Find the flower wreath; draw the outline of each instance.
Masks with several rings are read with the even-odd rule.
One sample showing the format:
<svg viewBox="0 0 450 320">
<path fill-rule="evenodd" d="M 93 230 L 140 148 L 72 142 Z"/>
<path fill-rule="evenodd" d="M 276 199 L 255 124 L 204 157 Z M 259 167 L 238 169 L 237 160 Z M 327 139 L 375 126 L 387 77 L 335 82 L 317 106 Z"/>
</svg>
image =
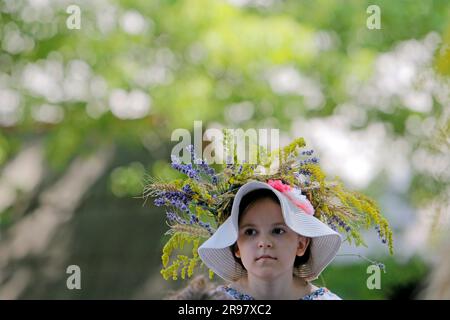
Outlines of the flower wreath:
<svg viewBox="0 0 450 320">
<path fill-rule="evenodd" d="M 344 240 L 352 244 L 366 246 L 360 234 L 361 229 L 375 228 L 383 244 L 387 244 L 391 255 L 393 253 L 392 234 L 387 221 L 381 214 L 375 201 L 358 192 L 346 190 L 340 181 L 326 181 L 325 175 L 318 164 L 319 160 L 313 155 L 314 151 L 305 148 L 306 144 L 303 138 L 297 138 L 290 144 L 269 154 L 259 146 L 259 160 L 263 159 L 265 165 L 257 165 L 237 162 L 236 148 L 231 151 L 233 163 L 223 163 L 220 174 L 204 160 L 197 158 L 192 145 L 187 147 L 191 157 L 191 163 L 182 163 L 178 157 L 172 156 L 172 168 L 188 177 L 167 182 L 154 178 L 150 178 L 144 189 L 144 198 L 153 197 L 155 206 L 166 206 L 167 223 L 170 228 L 166 234 L 170 236 L 163 249 L 162 260 L 163 266 L 161 273 L 166 280 L 170 278 L 176 280 L 181 272 L 181 279 L 193 276 L 195 267 L 204 268 L 197 251 L 198 247 L 215 232 L 218 227 L 230 216 L 233 199 L 239 188 L 250 180 L 258 180 L 269 184 L 286 195 L 306 212 L 313 215 L 344 236 Z M 279 168 L 273 169 L 274 157 L 278 157 Z M 184 247 L 185 243 L 192 244 L 191 255 Z M 229 138 L 225 132 L 225 148 L 229 146 Z M 182 251 L 174 256 L 173 251 Z M 214 275 L 209 269 L 210 277 Z"/>
</svg>

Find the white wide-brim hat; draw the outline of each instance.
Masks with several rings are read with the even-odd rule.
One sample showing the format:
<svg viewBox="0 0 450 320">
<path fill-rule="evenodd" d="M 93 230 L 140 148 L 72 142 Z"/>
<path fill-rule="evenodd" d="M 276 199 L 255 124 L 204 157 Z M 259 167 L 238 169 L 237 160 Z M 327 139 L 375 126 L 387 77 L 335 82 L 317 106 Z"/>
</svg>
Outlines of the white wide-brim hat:
<svg viewBox="0 0 450 320">
<path fill-rule="evenodd" d="M 246 275 L 247 271 L 236 261 L 230 248 L 238 239 L 238 224 L 239 206 L 242 198 L 248 193 L 254 190 L 261 189 L 269 189 L 277 196 L 280 202 L 283 217 L 287 226 L 300 235 L 310 238 L 310 258 L 306 263 L 298 267 L 294 267 L 293 274 L 308 281 L 316 279 L 322 271 L 334 258 L 341 245 L 342 239 L 340 235 L 318 219 L 312 215 L 307 214 L 288 199 L 285 195 L 266 183 L 257 181 L 251 181 L 242 186 L 238 191 L 233 202 L 231 214 L 212 236 L 199 247 L 198 252 L 200 257 L 205 264 L 219 276 L 225 280 L 233 282 Z"/>
</svg>

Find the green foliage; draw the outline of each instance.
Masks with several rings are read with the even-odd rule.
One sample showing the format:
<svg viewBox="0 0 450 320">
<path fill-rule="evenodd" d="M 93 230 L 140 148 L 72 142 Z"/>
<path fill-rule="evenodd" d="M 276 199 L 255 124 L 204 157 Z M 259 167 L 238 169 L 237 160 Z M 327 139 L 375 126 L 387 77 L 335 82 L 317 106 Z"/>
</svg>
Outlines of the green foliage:
<svg viewBox="0 0 450 320">
<path fill-rule="evenodd" d="M 160 271 L 165 280 L 172 278 L 172 280 L 178 280 L 178 275 L 181 271 L 181 278 L 185 280 L 186 274 L 189 279 L 194 273 L 194 268 L 196 268 L 201 261 L 198 255 L 197 250 L 200 244 L 200 240 L 191 234 L 195 234 L 195 230 L 187 230 L 191 227 L 185 226 L 185 230 L 179 231 L 174 233 L 166 244 L 163 249 L 162 262 L 164 268 Z M 177 249 L 184 249 L 185 244 L 192 244 L 192 258 L 181 254 L 176 255 L 176 259 L 174 259 L 171 265 L 168 265 L 170 257 L 173 251 Z"/>
<path fill-rule="evenodd" d="M 111 174 L 110 179 L 110 186 L 111 190 L 115 195 L 119 197 L 130 196 L 137 196 L 141 194 L 143 185 L 143 179 L 145 172 L 144 166 L 138 162 L 132 162 L 129 166 L 119 167 L 115 168 Z"/>
<path fill-rule="evenodd" d="M 381 288 L 370 290 L 367 286 L 367 279 L 372 275 L 367 272 L 368 263 L 354 263 L 342 265 L 335 263 L 326 268 L 319 279 L 315 280 L 315 285 L 328 287 L 341 297 L 347 300 L 387 299 L 398 298 L 408 299 L 419 298 L 416 295 L 420 294 L 426 284 L 426 278 L 429 271 L 429 267 L 424 260 L 417 256 L 401 263 L 392 257 L 382 259 L 387 272 L 380 271 L 380 282 Z M 395 295 L 402 289 L 412 296 L 395 297 Z"/>
<path fill-rule="evenodd" d="M 0 134 L 0 165 L 2 165 L 6 160 L 8 156 L 9 152 L 9 144 L 7 139 Z"/>
</svg>

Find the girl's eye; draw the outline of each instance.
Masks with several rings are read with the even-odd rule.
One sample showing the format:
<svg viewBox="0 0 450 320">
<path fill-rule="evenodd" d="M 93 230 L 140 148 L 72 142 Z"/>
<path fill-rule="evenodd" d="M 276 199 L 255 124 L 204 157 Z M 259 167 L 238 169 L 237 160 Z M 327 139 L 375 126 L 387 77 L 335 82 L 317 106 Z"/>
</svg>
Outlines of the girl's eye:
<svg viewBox="0 0 450 320">
<path fill-rule="evenodd" d="M 248 229 L 244 231 L 244 234 L 247 235 L 253 235 L 257 232 L 256 231 L 255 229 Z"/>
<path fill-rule="evenodd" d="M 276 234 L 284 234 L 285 232 L 285 230 L 281 228 L 276 228 L 272 231 Z"/>
</svg>

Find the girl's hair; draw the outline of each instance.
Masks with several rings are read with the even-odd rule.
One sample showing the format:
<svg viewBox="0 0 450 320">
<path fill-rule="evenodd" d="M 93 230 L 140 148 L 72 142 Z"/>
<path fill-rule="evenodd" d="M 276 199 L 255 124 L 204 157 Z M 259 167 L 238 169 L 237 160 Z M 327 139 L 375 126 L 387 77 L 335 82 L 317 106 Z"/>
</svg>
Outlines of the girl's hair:
<svg viewBox="0 0 450 320">
<path fill-rule="evenodd" d="M 278 198 L 271 190 L 265 189 L 258 189 L 252 191 L 248 193 L 242 197 L 239 207 L 239 215 L 238 219 L 239 223 L 249 207 L 254 203 L 260 200 L 265 199 L 270 199 L 276 203 L 281 206 Z M 296 256 L 294 263 L 294 267 L 297 267 L 307 263 L 310 257 L 310 247 L 309 243 L 307 248 L 302 256 Z M 235 254 L 237 247 L 237 240 L 230 248 L 232 251 L 233 256 L 236 262 L 237 262 L 245 269 L 244 265 L 242 263 L 241 259 L 235 256 Z"/>
</svg>

